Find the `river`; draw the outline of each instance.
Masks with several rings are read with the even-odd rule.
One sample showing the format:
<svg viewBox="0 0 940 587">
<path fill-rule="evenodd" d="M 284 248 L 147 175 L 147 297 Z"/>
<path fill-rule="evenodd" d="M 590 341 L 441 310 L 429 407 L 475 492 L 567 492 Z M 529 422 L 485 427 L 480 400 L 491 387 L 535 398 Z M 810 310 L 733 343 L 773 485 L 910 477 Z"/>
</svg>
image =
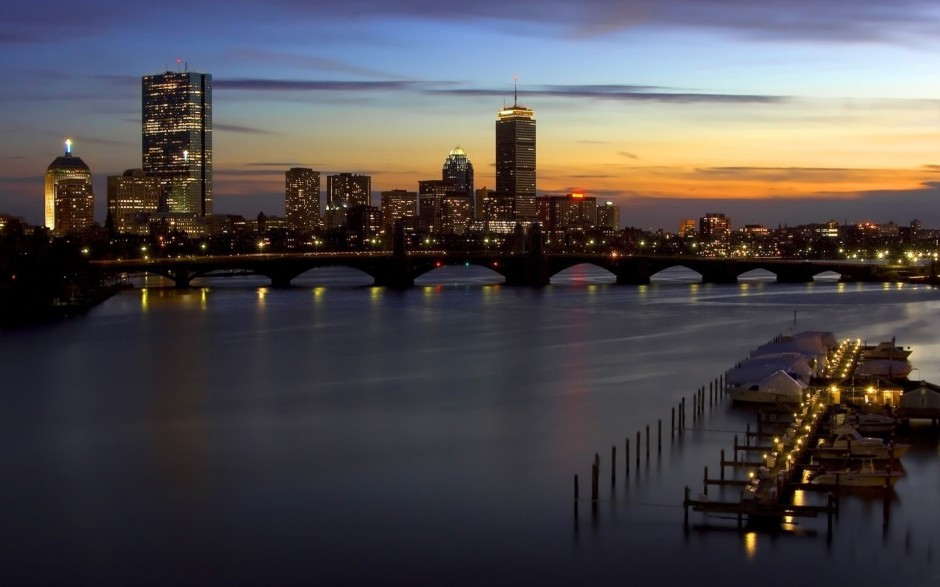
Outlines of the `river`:
<svg viewBox="0 0 940 587">
<path fill-rule="evenodd" d="M 445 269 L 428 275 L 407 292 L 370 287 L 368 277 L 344 270 L 313 270 L 282 291 L 250 278 L 209 279 L 183 291 L 144 281 L 75 320 L 0 333 L 4 383 L 0 392 L 0 521 L 0 580 L 6 585 L 594 585 L 757 584 L 940 585 L 940 458 L 936 431 L 918 425 L 887 513 L 882 499 L 848 495 L 828 539 L 825 518 L 807 519 L 782 534 L 738 533 L 733 523 L 690 514 L 691 530 L 683 530 L 682 489 L 700 493 L 704 465 L 716 471 L 720 452 L 755 419 L 754 413 L 720 402 L 679 439 L 669 431 L 671 409 L 775 335 L 796 330 L 832 330 L 839 339 L 890 340 L 913 348 L 914 377 L 940 383 L 940 291 L 927 286 L 835 283 L 779 285 L 758 276 L 737 285 L 703 285 L 678 272 L 647 286 L 616 286 L 608 275 L 577 266 L 541 289 L 506 287 L 479 270 Z M 610 450 L 651 425 L 654 445 L 659 420 L 664 427 L 662 448 L 610 484 Z M 601 455 L 601 499 L 595 514 L 583 499 L 574 515 L 573 476 L 580 475 L 582 498 L 587 496 L 594 453 Z"/>
</svg>

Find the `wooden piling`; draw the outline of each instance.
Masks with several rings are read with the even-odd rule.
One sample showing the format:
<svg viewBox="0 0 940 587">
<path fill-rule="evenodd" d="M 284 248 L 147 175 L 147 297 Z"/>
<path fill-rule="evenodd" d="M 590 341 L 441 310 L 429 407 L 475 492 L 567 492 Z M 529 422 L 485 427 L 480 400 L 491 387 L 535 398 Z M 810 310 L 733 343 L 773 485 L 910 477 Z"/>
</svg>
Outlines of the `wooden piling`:
<svg viewBox="0 0 940 587">
<path fill-rule="evenodd" d="M 629 477 L 630 471 L 630 439 L 626 437 L 625 444 L 625 473 L 626 477 Z"/>
<path fill-rule="evenodd" d="M 723 481 L 725 478 L 725 465 L 724 467 L 725 459 L 725 452 L 723 447 L 720 452 L 720 479 Z"/>
<path fill-rule="evenodd" d="M 645 429 L 646 437 L 646 462 L 649 463 L 650 457 L 650 428 L 647 424 Z"/>
<path fill-rule="evenodd" d="M 708 494 L 708 467 L 706 466 L 704 467 L 703 488 L 703 493 L 706 497 Z"/>
<path fill-rule="evenodd" d="M 598 499 L 598 491 L 599 471 L 599 467 L 596 461 L 592 466 L 592 479 L 591 496 L 592 502 L 596 502 Z"/>
<path fill-rule="evenodd" d="M 676 410 L 674 406 L 671 409 L 671 438 L 674 438 L 675 434 L 676 422 Z"/>
<path fill-rule="evenodd" d="M 614 444 L 611 449 L 611 486 L 614 487 L 616 482 L 616 447 Z"/>
<path fill-rule="evenodd" d="M 640 460 L 641 440 L 640 431 L 638 430 L 636 434 L 636 465 L 638 472 L 640 467 Z"/>
<path fill-rule="evenodd" d="M 661 417 L 658 421 L 657 429 L 658 443 L 658 455 L 661 455 L 662 449 L 662 421 Z"/>
</svg>

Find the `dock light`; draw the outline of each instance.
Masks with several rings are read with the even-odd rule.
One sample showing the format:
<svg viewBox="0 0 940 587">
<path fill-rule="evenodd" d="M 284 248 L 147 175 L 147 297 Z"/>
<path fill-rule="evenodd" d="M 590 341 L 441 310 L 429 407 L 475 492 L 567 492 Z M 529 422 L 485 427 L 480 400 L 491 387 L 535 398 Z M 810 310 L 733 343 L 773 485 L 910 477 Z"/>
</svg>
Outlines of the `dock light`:
<svg viewBox="0 0 940 587">
<path fill-rule="evenodd" d="M 753 471 L 749 472 L 749 477 L 752 481 L 755 475 Z"/>
</svg>

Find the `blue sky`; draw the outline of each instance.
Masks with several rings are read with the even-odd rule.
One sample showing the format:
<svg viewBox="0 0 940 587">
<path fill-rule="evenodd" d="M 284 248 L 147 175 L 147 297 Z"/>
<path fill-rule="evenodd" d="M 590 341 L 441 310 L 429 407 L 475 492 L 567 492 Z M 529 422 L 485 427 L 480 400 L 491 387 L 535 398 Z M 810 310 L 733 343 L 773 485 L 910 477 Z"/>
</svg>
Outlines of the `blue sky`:
<svg viewBox="0 0 940 587">
<path fill-rule="evenodd" d="M 618 0 L 444 3 L 423 0 L 320 2 L 285 0 L 216 3 L 52 2 L 42 1 L 6 7 L 0 20 L 0 59 L 9 76 L 0 93 L 0 211 L 42 222 L 42 175 L 69 135 L 95 176 L 96 208 L 104 219 L 105 177 L 140 165 L 140 76 L 177 68 L 176 58 L 214 77 L 215 202 L 218 213 L 283 214 L 283 172 L 292 165 L 306 165 L 327 173 L 350 171 L 372 174 L 374 189 L 416 189 L 418 180 L 437 177 L 449 149 L 462 145 L 475 166 L 477 186 L 493 186 L 493 128 L 496 112 L 512 95 L 513 75 L 519 75 L 520 102 L 534 109 L 538 123 L 538 186 L 540 193 L 559 194 L 578 189 L 622 205 L 624 225 L 675 230 L 680 220 L 714 212 L 727 212 L 735 226 L 756 222 L 771 226 L 829 220 L 940 224 L 936 146 L 940 143 L 940 102 L 936 98 L 940 5 L 919 0 L 873 1 Z"/>
</svg>

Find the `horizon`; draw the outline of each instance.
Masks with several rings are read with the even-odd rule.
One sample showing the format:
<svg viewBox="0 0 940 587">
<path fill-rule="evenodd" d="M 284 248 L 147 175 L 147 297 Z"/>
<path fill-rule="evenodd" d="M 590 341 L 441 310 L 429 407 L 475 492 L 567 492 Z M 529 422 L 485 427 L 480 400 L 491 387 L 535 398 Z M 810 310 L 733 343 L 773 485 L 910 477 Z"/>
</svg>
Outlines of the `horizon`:
<svg viewBox="0 0 940 587">
<path fill-rule="evenodd" d="M 104 222 L 106 178 L 140 166 L 140 79 L 145 75 L 178 66 L 213 75 L 213 186 L 216 214 L 284 215 L 284 172 L 290 167 L 308 167 L 326 174 L 349 172 L 372 175 L 373 195 L 392 189 L 416 190 L 418 180 L 435 179 L 450 149 L 461 145 L 475 168 L 475 187 L 494 187 L 495 119 L 501 105 L 512 101 L 516 74 L 520 103 L 536 111 L 538 194 L 557 195 L 578 191 L 621 206 L 621 225 L 674 232 L 683 219 L 724 212 L 735 226 L 873 222 L 940 227 L 938 164 L 934 154 L 940 131 L 931 60 L 938 52 L 930 27 L 940 23 L 940 9 L 922 0 L 902 0 L 889 8 L 873 1 L 835 1 L 821 8 L 806 0 L 780 0 L 755 6 L 736 0 L 672 0 L 651 5 L 643 0 L 540 3 L 536 12 L 525 3 L 442 7 L 426 0 L 410 0 L 394 5 L 358 0 L 338 8 L 277 0 L 263 7 L 240 2 L 217 14 L 211 5 L 186 8 L 191 17 L 180 23 L 171 1 L 156 9 L 97 0 L 79 7 L 49 1 L 13 8 L 0 26 L 4 65 L 18 83 L 0 92 L 4 152 L 0 158 L 0 211 L 42 225 L 44 170 L 62 152 L 67 136 L 94 176 L 96 220 Z M 58 10 L 64 17 L 51 24 L 47 11 Z M 213 33 L 202 33 L 206 19 L 213 20 Z"/>
</svg>

